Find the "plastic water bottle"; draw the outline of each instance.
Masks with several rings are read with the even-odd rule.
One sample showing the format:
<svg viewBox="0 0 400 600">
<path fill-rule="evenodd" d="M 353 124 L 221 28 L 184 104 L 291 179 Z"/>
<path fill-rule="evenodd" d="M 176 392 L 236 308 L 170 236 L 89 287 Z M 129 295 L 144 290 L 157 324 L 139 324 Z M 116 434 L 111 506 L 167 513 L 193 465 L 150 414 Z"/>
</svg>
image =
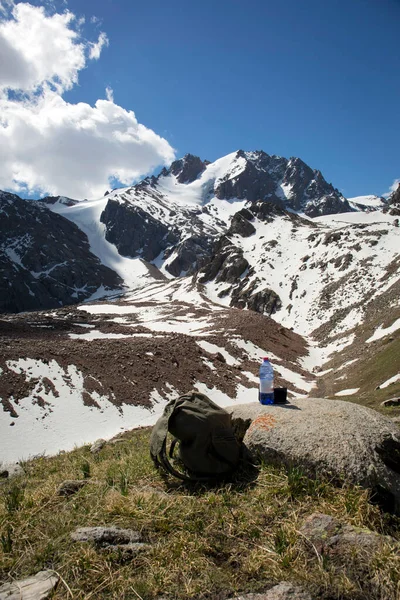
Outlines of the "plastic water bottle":
<svg viewBox="0 0 400 600">
<path fill-rule="evenodd" d="M 273 368 L 268 358 L 264 357 L 259 369 L 259 377 L 260 381 L 259 388 L 259 402 L 264 405 L 273 404 L 274 402 L 274 377 Z"/>
</svg>

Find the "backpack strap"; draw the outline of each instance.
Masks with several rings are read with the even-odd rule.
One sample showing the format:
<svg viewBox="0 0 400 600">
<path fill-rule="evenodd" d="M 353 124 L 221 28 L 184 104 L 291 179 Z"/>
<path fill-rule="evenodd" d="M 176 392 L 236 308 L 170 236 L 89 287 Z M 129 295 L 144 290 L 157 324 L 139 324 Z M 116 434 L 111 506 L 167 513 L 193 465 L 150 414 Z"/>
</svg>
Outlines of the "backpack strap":
<svg viewBox="0 0 400 600">
<path fill-rule="evenodd" d="M 180 472 L 174 468 L 169 459 L 166 450 L 166 440 L 165 438 L 160 454 L 156 458 L 155 463 L 158 468 L 162 467 L 168 472 L 175 477 L 183 481 L 192 482 L 201 481 L 206 479 L 194 476 L 190 476 Z M 173 458 L 174 449 L 178 440 L 175 438 L 172 443 L 169 452 L 170 458 Z"/>
<path fill-rule="evenodd" d="M 211 482 L 221 478 L 221 474 L 211 475 L 207 476 L 187 475 L 178 471 L 170 462 L 169 458 L 173 459 L 173 454 L 178 441 L 175 437 L 170 446 L 169 452 L 167 455 L 166 443 L 166 439 L 165 439 L 160 453 L 156 456 L 152 457 L 156 467 L 160 470 L 162 468 L 173 476 L 183 481 L 190 482 Z M 235 465 L 227 460 L 213 449 L 212 454 L 227 464 L 232 467 L 233 472 Z M 230 473 L 225 473 L 226 477 Z"/>
</svg>

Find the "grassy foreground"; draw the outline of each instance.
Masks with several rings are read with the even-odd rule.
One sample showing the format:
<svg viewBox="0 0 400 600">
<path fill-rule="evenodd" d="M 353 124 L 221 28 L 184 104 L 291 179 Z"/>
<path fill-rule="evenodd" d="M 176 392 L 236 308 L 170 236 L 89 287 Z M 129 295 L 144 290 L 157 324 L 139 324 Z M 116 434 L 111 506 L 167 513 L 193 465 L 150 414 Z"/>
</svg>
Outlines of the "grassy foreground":
<svg viewBox="0 0 400 600">
<path fill-rule="evenodd" d="M 400 558 L 387 546 L 370 560 L 356 557 L 340 568 L 318 553 L 299 531 L 305 518 L 316 511 L 333 515 L 344 523 L 365 527 L 400 539 L 400 528 L 397 520 L 384 515 L 368 502 L 368 492 L 354 487 L 337 488 L 327 481 L 312 482 L 295 470 L 289 472 L 266 465 L 261 466 L 258 478 L 252 483 L 227 483 L 214 488 L 167 485 L 154 469 L 148 453 L 150 429 L 143 429 L 127 433 L 118 444 L 106 444 L 98 455 L 91 455 L 88 446 L 50 458 L 38 458 L 23 465 L 27 475 L 0 487 L 0 582 L 21 578 L 43 569 L 53 569 L 62 578 L 53 598 L 93 599 L 108 598 L 112 599 L 195 598 L 226 599 L 240 592 L 261 591 L 283 580 L 302 585 L 314 598 L 355 600 L 368 599 L 394 600 L 400 597 Z M 148 549 L 133 558 L 115 550 L 100 550 L 89 544 L 73 542 L 69 534 L 78 526 L 114 525 L 140 531 L 150 544 Z M 67 498 L 57 495 L 58 485 L 65 479 L 85 479 L 89 482 L 75 495 Z"/>
</svg>

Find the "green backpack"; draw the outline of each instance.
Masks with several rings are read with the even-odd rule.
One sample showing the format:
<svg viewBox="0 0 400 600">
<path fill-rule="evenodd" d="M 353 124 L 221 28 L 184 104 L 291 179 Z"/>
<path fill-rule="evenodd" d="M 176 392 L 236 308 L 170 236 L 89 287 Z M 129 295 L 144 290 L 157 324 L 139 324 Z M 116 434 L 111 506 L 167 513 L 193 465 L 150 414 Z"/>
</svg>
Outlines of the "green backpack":
<svg viewBox="0 0 400 600">
<path fill-rule="evenodd" d="M 150 454 L 157 468 L 168 472 L 179 479 L 187 481 L 207 481 L 221 479 L 230 474 L 238 467 L 241 453 L 241 447 L 235 436 L 229 413 L 210 400 L 207 396 L 194 390 L 168 403 L 153 429 L 150 442 Z M 173 457 L 175 446 L 179 441 L 179 458 L 185 469 L 186 473 L 178 472 L 170 461 Z M 168 432 L 174 437 L 170 449 L 168 459 L 167 452 L 167 438 Z"/>
</svg>

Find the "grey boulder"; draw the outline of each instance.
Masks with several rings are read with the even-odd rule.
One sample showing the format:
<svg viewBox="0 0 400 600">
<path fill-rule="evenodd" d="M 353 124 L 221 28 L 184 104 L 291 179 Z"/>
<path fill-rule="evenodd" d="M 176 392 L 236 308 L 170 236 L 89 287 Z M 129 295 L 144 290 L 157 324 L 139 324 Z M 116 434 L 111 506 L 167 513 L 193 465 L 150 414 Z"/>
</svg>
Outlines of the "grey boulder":
<svg viewBox="0 0 400 600">
<path fill-rule="evenodd" d="M 116 550 L 119 552 L 133 556 L 147 549 L 150 545 L 142 541 L 142 537 L 139 532 L 129 529 L 125 529 L 113 526 L 106 527 L 99 526 L 95 527 L 84 527 L 76 529 L 75 532 L 71 533 L 71 537 L 74 541 L 81 542 L 90 542 L 94 544 L 96 548 L 104 550 Z"/>
<path fill-rule="evenodd" d="M 298 398 L 285 405 L 262 405 L 256 402 L 249 404 L 232 406 L 227 409 L 231 414 L 234 426 L 237 432 L 245 433 L 244 442 L 251 454 L 258 456 L 267 462 L 289 466 L 299 466 L 309 475 L 325 474 L 339 481 L 348 481 L 370 489 L 376 494 L 376 498 L 386 510 L 400 513 L 400 433 L 396 424 L 390 419 L 371 409 L 345 401 L 314 398 Z"/>
</svg>

